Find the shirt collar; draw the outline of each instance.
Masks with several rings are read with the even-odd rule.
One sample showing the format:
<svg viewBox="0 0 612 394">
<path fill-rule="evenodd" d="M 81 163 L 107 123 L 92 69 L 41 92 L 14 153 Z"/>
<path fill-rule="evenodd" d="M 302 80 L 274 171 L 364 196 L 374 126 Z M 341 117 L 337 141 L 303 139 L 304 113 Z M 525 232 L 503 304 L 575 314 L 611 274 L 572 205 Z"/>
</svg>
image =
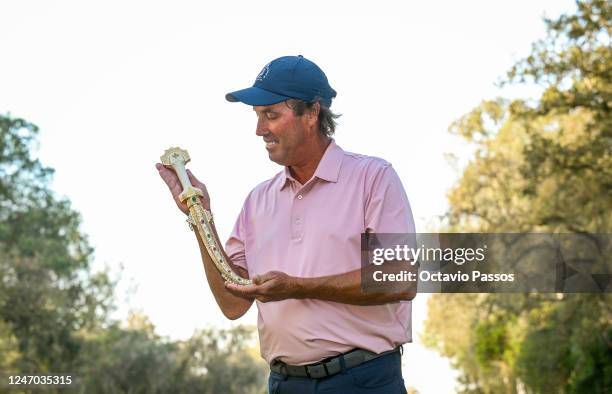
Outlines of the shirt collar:
<svg viewBox="0 0 612 394">
<path fill-rule="evenodd" d="M 344 151 L 336 144 L 333 138 L 325 151 L 314 173 L 314 177 L 330 182 L 337 182 L 344 154 Z M 289 181 L 295 181 L 290 172 L 289 167 L 284 167 L 284 180 L 279 187 L 281 191 Z"/>
</svg>

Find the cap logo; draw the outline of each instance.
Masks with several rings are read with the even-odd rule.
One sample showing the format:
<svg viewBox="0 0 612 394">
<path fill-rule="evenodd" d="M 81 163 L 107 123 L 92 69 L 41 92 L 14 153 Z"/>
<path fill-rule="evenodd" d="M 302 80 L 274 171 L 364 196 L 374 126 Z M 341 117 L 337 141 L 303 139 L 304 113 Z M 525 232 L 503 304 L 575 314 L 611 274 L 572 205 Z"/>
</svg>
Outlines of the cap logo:
<svg viewBox="0 0 612 394">
<path fill-rule="evenodd" d="M 268 75 L 270 63 L 266 64 L 257 76 L 256 79 L 257 81 L 261 81 Z"/>
</svg>

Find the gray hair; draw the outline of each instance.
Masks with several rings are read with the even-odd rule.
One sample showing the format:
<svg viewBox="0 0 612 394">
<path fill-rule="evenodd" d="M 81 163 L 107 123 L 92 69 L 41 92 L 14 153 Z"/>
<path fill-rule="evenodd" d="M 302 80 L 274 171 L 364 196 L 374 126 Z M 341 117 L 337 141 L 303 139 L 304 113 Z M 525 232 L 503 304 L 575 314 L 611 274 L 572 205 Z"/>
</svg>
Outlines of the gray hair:
<svg viewBox="0 0 612 394">
<path fill-rule="evenodd" d="M 330 108 L 323 104 L 320 100 L 316 99 L 310 102 L 297 99 L 290 99 L 285 102 L 293 111 L 296 116 L 302 116 L 307 110 L 311 110 L 313 106 L 316 102 L 319 102 L 320 108 L 318 116 L 318 123 L 320 132 L 327 137 L 332 137 L 334 133 L 337 124 L 336 119 L 342 115 L 333 113 Z"/>
</svg>

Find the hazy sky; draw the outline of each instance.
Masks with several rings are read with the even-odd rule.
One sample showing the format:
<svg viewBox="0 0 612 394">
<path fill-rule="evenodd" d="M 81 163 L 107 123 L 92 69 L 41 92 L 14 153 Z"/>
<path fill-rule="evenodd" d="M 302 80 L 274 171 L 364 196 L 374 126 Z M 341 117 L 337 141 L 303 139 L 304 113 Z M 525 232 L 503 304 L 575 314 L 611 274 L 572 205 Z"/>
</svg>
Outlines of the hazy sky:
<svg viewBox="0 0 612 394">
<path fill-rule="evenodd" d="M 173 204 L 153 165 L 168 146 L 188 148 L 193 160 L 188 166 L 207 184 L 220 237 L 226 239 L 248 191 L 281 168 L 268 161 L 263 141 L 255 135 L 255 116 L 249 107 L 224 101 L 225 92 L 250 86 L 263 65 L 279 56 L 301 54 L 315 61 L 325 72 L 338 95 L 331 109 L 342 114 L 335 141 L 345 150 L 382 157 L 391 162 L 402 179 L 420 232 L 426 230 L 446 208 L 445 192 L 459 176 L 443 157 L 446 152 L 467 160 L 470 148 L 446 131 L 451 122 L 487 98 L 534 94 L 527 88 L 499 89 L 493 84 L 517 60 L 527 54 L 533 41 L 544 36 L 543 15 L 552 16 L 575 9 L 571 1 L 461 1 L 294 2 L 112 1 L 21 1 L 0 2 L 0 112 L 25 118 L 41 127 L 39 157 L 56 170 L 54 190 L 70 199 L 83 216 L 83 227 L 96 251 L 96 268 L 108 263 L 114 271 L 124 264 L 124 280 L 119 290 L 122 306 L 118 316 L 125 316 L 129 308 L 140 309 L 150 316 L 160 334 L 185 339 L 198 327 L 229 324 L 220 313 L 205 282 L 195 239 Z M 407 383 L 425 393 L 453 392 L 455 375 L 444 360 L 421 346 L 418 334 L 426 314 L 426 295 L 419 295 L 414 303 L 415 343 L 406 347 L 404 370 Z M 256 324 L 255 307 L 237 323 Z M 128 287 L 137 286 L 137 293 L 127 301 L 123 297 Z"/>
</svg>

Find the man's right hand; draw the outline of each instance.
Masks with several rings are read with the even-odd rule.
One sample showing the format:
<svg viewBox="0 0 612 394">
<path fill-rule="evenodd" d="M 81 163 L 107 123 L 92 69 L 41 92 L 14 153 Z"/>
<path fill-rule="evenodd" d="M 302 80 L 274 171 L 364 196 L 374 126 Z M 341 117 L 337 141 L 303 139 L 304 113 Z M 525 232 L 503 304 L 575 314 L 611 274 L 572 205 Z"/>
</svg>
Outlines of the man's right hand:
<svg viewBox="0 0 612 394">
<path fill-rule="evenodd" d="M 186 204 L 181 202 L 178 195 L 184 190 L 174 170 L 166 167 L 160 163 L 156 163 L 156 167 L 161 177 L 168 187 L 177 206 L 183 213 L 188 214 L 189 212 Z M 203 195 L 200 199 L 204 208 L 210 210 L 210 199 L 205 185 L 201 182 L 192 174 L 190 170 L 187 171 L 188 176 L 192 185 L 202 191 Z"/>
</svg>

